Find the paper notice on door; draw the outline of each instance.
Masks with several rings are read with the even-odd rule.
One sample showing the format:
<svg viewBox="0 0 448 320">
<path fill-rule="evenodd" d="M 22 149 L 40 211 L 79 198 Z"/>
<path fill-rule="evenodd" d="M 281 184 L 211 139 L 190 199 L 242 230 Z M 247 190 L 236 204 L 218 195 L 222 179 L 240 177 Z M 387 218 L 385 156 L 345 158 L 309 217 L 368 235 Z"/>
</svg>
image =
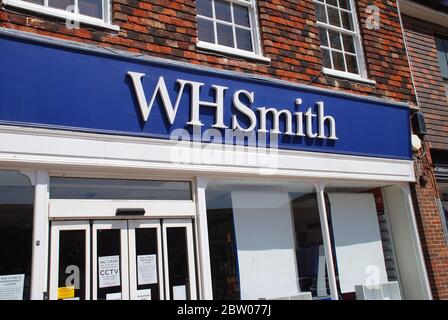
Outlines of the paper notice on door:
<svg viewBox="0 0 448 320">
<path fill-rule="evenodd" d="M 106 300 L 120 300 L 122 299 L 122 295 L 121 292 L 117 292 L 119 293 L 114 293 L 106 294 Z"/>
<path fill-rule="evenodd" d="M 119 254 L 114 256 L 98 257 L 98 268 L 99 288 L 104 288 L 111 287 L 120 286 L 120 267 L 119 262 L 120 258 Z"/>
<path fill-rule="evenodd" d="M 177 286 L 173 286 L 173 300 L 186 300 L 187 298 L 186 290 L 186 286 L 184 285 L 181 285 Z"/>
<path fill-rule="evenodd" d="M 151 300 L 151 289 L 143 289 L 141 290 L 137 290 L 136 300 Z"/>
<path fill-rule="evenodd" d="M 75 288 L 73 287 L 59 287 L 57 293 L 58 291 L 58 300 L 74 298 L 75 294 Z"/>
<path fill-rule="evenodd" d="M 0 300 L 23 300 L 23 296 L 24 282 L 25 274 L 17 274 L 15 275 L 4 275 L 0 276 Z"/>
<path fill-rule="evenodd" d="M 138 285 L 142 285 L 153 284 L 157 283 L 157 254 L 152 254 L 150 255 L 138 255 L 137 258 L 138 281 Z"/>
</svg>

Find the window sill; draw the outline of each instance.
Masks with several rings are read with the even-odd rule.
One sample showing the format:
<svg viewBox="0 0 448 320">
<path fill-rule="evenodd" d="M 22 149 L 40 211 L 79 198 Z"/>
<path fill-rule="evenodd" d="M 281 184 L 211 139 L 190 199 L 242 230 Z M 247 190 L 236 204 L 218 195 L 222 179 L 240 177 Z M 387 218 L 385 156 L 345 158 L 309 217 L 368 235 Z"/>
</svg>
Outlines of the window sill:
<svg viewBox="0 0 448 320">
<path fill-rule="evenodd" d="M 198 49 L 203 49 L 223 54 L 231 55 L 249 59 L 254 60 L 265 62 L 270 62 L 271 60 L 270 58 L 259 55 L 251 52 L 245 51 L 214 44 L 201 41 L 198 41 L 196 45 Z"/>
<path fill-rule="evenodd" d="M 64 19 L 102 28 L 115 31 L 119 31 L 120 27 L 116 25 L 109 24 L 100 19 L 82 15 L 77 14 L 67 11 L 59 9 L 51 8 L 36 4 L 30 3 L 20 0 L 3 0 L 4 5 L 31 11 L 42 14 L 58 18 Z"/>
<path fill-rule="evenodd" d="M 323 72 L 325 75 L 334 76 L 336 77 L 363 83 L 374 85 L 377 84 L 375 80 L 368 79 L 359 75 L 354 74 L 326 68 L 323 68 Z"/>
</svg>

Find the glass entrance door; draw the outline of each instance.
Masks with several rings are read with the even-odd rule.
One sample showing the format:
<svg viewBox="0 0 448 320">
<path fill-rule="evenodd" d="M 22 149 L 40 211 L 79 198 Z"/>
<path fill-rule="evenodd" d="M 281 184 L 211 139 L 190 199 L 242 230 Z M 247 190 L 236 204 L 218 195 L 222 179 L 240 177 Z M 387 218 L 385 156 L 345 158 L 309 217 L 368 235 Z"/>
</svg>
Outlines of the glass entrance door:
<svg viewBox="0 0 448 320">
<path fill-rule="evenodd" d="M 51 234 L 50 287 L 49 298 L 56 300 L 81 300 L 85 299 L 112 300 L 143 300 L 176 299 L 183 300 L 196 299 L 196 282 L 192 225 L 191 219 L 163 219 L 159 220 L 121 220 L 99 221 L 52 221 Z"/>
</svg>

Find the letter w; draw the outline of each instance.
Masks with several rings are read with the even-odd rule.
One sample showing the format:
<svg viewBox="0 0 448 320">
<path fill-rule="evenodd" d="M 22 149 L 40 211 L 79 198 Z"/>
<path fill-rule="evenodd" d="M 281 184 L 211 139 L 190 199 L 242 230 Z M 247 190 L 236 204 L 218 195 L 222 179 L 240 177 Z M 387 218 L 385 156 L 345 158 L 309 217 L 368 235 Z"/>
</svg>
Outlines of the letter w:
<svg viewBox="0 0 448 320">
<path fill-rule="evenodd" d="M 159 93 L 167 116 L 170 124 L 172 125 L 175 119 L 179 105 L 185 86 L 188 82 L 183 80 L 176 80 L 180 85 L 180 89 L 178 93 L 174 107 L 173 106 L 167 90 L 165 82 L 163 77 L 159 77 L 157 84 L 150 101 L 148 105 L 141 79 L 146 75 L 142 73 L 132 72 L 126 72 L 131 77 L 133 85 L 137 98 L 142 117 L 145 122 L 147 121 L 153 105 L 158 93 Z"/>
</svg>

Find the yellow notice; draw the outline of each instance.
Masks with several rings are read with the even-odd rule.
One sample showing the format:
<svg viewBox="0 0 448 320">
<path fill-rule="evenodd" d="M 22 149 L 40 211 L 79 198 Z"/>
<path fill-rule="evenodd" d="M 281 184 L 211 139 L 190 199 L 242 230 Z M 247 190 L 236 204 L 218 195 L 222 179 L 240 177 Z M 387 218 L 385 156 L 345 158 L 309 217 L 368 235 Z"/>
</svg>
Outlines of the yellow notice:
<svg viewBox="0 0 448 320">
<path fill-rule="evenodd" d="M 58 290 L 58 300 L 72 298 L 74 298 L 75 292 L 75 288 L 73 287 L 59 287 Z"/>
</svg>

